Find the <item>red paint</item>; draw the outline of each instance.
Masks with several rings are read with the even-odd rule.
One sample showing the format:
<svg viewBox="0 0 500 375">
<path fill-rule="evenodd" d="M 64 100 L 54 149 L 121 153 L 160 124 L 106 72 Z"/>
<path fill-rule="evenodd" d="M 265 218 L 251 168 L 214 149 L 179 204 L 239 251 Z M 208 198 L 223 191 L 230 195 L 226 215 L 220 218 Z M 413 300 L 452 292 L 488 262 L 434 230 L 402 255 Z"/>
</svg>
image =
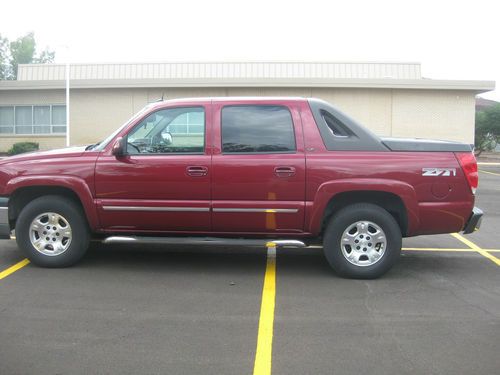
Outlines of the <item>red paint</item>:
<svg viewBox="0 0 500 375">
<path fill-rule="evenodd" d="M 339 194 L 354 191 L 377 191 L 391 193 L 400 198 L 406 209 L 408 220 L 408 235 L 455 232 L 462 229 L 475 203 L 471 188 L 477 186 L 477 167 L 472 155 L 447 152 L 383 152 L 327 151 L 314 120 L 307 101 L 303 99 L 234 99 L 221 99 L 179 100 L 160 102 L 119 132 L 114 139 L 125 136 L 132 127 L 153 111 L 181 106 L 201 106 L 205 108 L 206 129 L 204 155 L 131 155 L 116 157 L 112 154 L 113 140 L 101 153 L 77 148 L 11 157 L 0 162 L 0 196 L 11 196 L 17 189 L 28 186 L 60 186 L 74 191 L 80 199 L 91 227 L 96 232 L 122 232 L 240 236 L 267 236 L 310 237 L 319 235 L 326 206 Z M 223 106 L 235 104 L 274 104 L 288 107 L 292 115 L 297 147 L 297 152 L 288 154 L 221 154 L 220 114 Z M 456 168 L 456 176 L 422 177 L 422 167 Z M 108 206 L 181 208 L 185 211 L 115 211 Z M 219 212 L 223 209 L 275 209 L 279 212 Z"/>
</svg>

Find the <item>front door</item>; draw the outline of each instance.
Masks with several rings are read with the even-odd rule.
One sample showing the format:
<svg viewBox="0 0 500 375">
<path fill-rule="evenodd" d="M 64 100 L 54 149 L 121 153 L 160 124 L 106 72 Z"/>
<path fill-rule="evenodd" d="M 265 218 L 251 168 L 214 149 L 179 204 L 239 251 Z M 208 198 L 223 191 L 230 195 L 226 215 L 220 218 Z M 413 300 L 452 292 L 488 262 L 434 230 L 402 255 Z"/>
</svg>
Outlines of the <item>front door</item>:
<svg viewBox="0 0 500 375">
<path fill-rule="evenodd" d="M 109 231 L 196 231 L 205 232 L 210 230 L 210 192 L 211 160 L 210 149 L 207 135 L 211 117 L 211 109 L 210 102 L 201 105 L 161 108 L 139 120 L 126 137 L 127 147 L 127 155 L 119 157 L 108 154 L 100 156 L 96 163 L 95 181 L 96 196 L 100 220 L 103 228 Z"/>
<path fill-rule="evenodd" d="M 305 198 L 305 158 L 303 146 L 301 123 L 299 112 L 291 106 L 285 105 L 283 101 L 271 102 L 256 101 L 214 102 L 214 139 L 220 140 L 219 144 L 214 144 L 212 193 L 212 227 L 215 232 L 292 233 L 299 233 L 303 231 Z"/>
</svg>

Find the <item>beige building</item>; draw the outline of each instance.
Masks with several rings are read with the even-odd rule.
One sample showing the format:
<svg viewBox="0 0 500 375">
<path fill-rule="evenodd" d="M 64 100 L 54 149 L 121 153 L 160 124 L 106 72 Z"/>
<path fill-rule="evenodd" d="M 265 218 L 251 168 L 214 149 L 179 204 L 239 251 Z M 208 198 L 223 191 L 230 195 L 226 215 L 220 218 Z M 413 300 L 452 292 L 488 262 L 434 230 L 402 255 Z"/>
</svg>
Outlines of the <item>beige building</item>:
<svg viewBox="0 0 500 375">
<path fill-rule="evenodd" d="M 419 137 L 461 141 L 473 144 L 474 131 L 475 95 L 494 89 L 494 81 L 467 81 L 426 79 L 422 77 L 420 63 L 309 63 L 277 62 L 269 63 L 242 63 L 158 63 L 136 64 L 71 64 L 70 72 L 70 145 L 81 145 L 94 143 L 104 138 L 146 104 L 161 98 L 228 96 L 296 96 L 321 98 L 330 102 L 380 135 L 402 137 Z M 18 81 L 0 81 L 0 152 L 6 151 L 12 144 L 22 141 L 37 141 L 42 149 L 64 147 L 66 142 L 65 66 L 56 64 L 19 65 Z"/>
</svg>

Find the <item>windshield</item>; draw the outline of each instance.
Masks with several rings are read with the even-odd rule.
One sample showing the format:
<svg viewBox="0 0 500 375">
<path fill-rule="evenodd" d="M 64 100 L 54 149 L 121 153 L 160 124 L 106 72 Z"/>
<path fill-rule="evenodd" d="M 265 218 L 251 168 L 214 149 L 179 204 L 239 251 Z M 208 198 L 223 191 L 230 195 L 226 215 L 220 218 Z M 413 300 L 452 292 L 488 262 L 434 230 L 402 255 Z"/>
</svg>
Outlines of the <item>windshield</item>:
<svg viewBox="0 0 500 375">
<path fill-rule="evenodd" d="M 128 120 L 121 126 L 105 139 L 102 141 L 98 143 L 93 147 L 88 150 L 97 151 L 102 151 L 117 134 L 128 125 L 139 117 L 143 115 L 153 104 L 148 104 L 137 113 Z"/>
</svg>

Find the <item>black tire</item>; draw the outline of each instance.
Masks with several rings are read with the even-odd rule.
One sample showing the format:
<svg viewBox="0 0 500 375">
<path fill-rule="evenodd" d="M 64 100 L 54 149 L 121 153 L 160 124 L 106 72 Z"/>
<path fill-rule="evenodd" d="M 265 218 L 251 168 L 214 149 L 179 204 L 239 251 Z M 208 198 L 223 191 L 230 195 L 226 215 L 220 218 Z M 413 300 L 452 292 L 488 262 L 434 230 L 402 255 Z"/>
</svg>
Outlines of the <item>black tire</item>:
<svg viewBox="0 0 500 375">
<path fill-rule="evenodd" d="M 60 196 L 52 195 L 38 198 L 32 201 L 25 206 L 18 217 L 15 230 L 16 234 L 16 240 L 19 247 L 26 255 L 31 262 L 39 266 L 54 268 L 72 266 L 83 257 L 88 247 L 90 236 L 87 221 L 83 214 L 80 206 L 70 199 Z M 57 255 L 46 255 L 36 249 L 33 245 L 30 238 L 31 234 L 30 227 L 33 222 L 38 216 L 48 212 L 55 213 L 63 217 L 71 227 L 71 241 L 66 249 L 61 253 Z"/>
<path fill-rule="evenodd" d="M 384 209 L 377 205 L 365 203 L 360 203 L 348 206 L 340 210 L 330 219 L 324 235 L 323 243 L 324 253 L 330 265 L 337 274 L 343 277 L 358 279 L 372 279 L 380 277 L 388 271 L 398 259 L 400 255 L 402 243 L 401 229 L 393 216 Z M 343 253 L 341 243 L 343 232 L 350 228 L 356 223 L 361 221 L 365 221 L 370 222 L 382 229 L 385 234 L 386 244 L 385 249 L 381 257 L 372 264 L 368 265 L 357 265 L 350 262 Z M 360 259 L 365 258 L 368 263 L 369 257 L 361 255 Z M 346 252 L 350 249 L 348 246 Z M 359 252 L 364 251 L 361 248 Z"/>
</svg>

